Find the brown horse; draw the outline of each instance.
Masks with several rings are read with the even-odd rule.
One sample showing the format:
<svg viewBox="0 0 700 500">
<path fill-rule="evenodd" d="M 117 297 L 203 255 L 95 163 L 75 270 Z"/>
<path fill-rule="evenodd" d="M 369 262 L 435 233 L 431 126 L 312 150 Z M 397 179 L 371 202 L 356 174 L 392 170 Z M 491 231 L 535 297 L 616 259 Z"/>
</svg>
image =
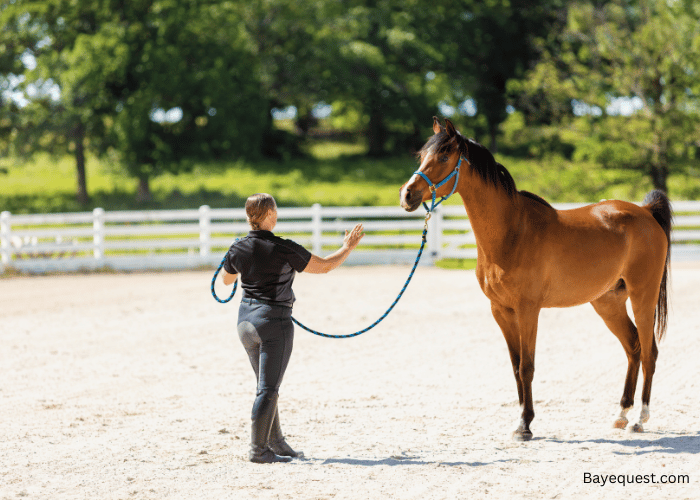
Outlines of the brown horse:
<svg viewBox="0 0 700 500">
<path fill-rule="evenodd" d="M 408 211 L 415 211 L 421 203 L 431 199 L 433 190 L 437 196 L 447 196 L 455 186 L 462 198 L 475 236 L 478 252 L 476 276 L 483 292 L 491 301 L 492 314 L 502 331 L 509 350 L 522 411 L 520 424 L 513 434 L 516 440 L 531 440 L 530 424 L 534 417 L 532 390 L 538 317 L 542 308 L 573 306 L 589 302 L 621 343 L 629 360 L 620 413 L 613 427 L 625 428 L 628 422 L 626 415 L 633 405 L 641 358 L 644 379 L 640 420 L 631 430 L 641 432 L 649 417 L 649 402 L 658 351 L 657 344 L 666 331 L 668 266 L 670 251 L 671 210 L 668 198 L 660 191 L 652 191 L 646 197 L 643 206 L 623 201 L 611 200 L 571 210 L 557 210 L 535 194 L 517 190 L 510 174 L 483 146 L 461 135 L 448 119 L 444 128 L 434 117 L 433 135 L 418 153 L 420 160 L 419 171 L 400 189 L 401 206 Z M 461 164 L 460 173 L 435 190 L 434 186 L 451 174 Z M 635 324 L 628 315 L 625 303 L 630 298 Z"/>
</svg>

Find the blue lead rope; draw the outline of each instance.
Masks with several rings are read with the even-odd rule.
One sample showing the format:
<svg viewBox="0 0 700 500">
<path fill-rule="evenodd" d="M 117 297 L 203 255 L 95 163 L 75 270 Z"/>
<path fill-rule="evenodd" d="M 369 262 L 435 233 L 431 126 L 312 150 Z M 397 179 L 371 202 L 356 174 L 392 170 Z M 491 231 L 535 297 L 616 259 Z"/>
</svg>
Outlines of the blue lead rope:
<svg viewBox="0 0 700 500">
<path fill-rule="evenodd" d="M 426 217 L 426 221 L 422 236 L 422 241 L 416 260 L 404 285 L 394 301 L 381 317 L 369 326 L 352 334 L 342 335 L 331 335 L 322 333 L 309 328 L 301 323 L 292 316 L 292 321 L 304 330 L 316 335 L 327 338 L 349 338 L 357 336 L 370 330 L 380 323 L 391 312 L 402 296 L 413 276 L 422 255 L 423 250 L 426 243 L 427 225 L 428 217 Z"/>
<path fill-rule="evenodd" d="M 381 317 L 369 326 L 361 330 L 351 334 L 343 335 L 331 335 L 322 333 L 309 328 L 293 317 L 291 318 L 293 322 L 303 329 L 311 333 L 322 337 L 339 339 L 355 337 L 370 330 L 380 323 L 391 311 L 399 301 L 411 280 L 422 255 L 426 243 L 427 237 L 428 221 L 430 217 L 430 211 L 426 216 L 421 245 L 416 260 L 406 281 L 403 287 L 394 301 L 391 305 Z M 233 297 L 237 288 L 237 280 L 234 284 L 233 289 L 230 295 L 227 299 L 221 299 L 217 296 L 214 288 L 216 279 L 222 268 L 226 259 L 226 255 L 214 274 L 211 284 L 211 291 L 214 298 L 220 303 L 224 304 L 230 301 Z"/>
<path fill-rule="evenodd" d="M 221 299 L 216 295 L 215 288 L 215 283 L 216 279 L 222 268 L 226 260 L 226 256 L 224 256 L 213 277 L 211 284 L 211 292 L 215 300 L 223 304 L 227 303 L 231 301 L 237 289 L 238 280 L 235 281 L 233 287 L 232 291 L 230 295 L 227 299 Z"/>
</svg>

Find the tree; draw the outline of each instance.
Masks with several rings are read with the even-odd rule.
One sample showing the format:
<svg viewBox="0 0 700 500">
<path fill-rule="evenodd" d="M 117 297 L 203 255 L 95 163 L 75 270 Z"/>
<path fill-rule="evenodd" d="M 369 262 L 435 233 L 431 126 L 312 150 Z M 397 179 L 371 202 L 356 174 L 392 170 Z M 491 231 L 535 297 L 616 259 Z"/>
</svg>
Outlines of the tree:
<svg viewBox="0 0 700 500">
<path fill-rule="evenodd" d="M 26 72 L 25 89 L 53 83 L 61 90 L 58 101 L 40 95 L 22 112 L 27 119 L 43 126 L 35 128 L 34 145 L 46 143 L 65 146 L 75 152 L 79 183 L 78 197 L 85 201 L 84 148 L 89 146 L 98 153 L 111 152 L 128 173 L 138 179 L 138 197 L 144 200 L 150 199 L 149 178 L 164 172 L 177 172 L 192 167 L 192 160 L 259 153 L 264 100 L 260 93 L 256 66 L 250 63 L 250 41 L 242 27 L 238 4 L 200 0 L 137 0 L 126 2 L 117 0 L 87 1 L 46 0 L 26 10 L 30 26 L 38 26 L 42 32 L 40 42 L 29 48 L 36 59 L 36 68 Z"/>
<path fill-rule="evenodd" d="M 485 116 L 491 151 L 496 151 L 499 126 L 507 116 L 506 110 L 510 97 L 507 84 L 510 79 L 520 79 L 540 57 L 539 47 L 542 43 L 549 44 L 550 34 L 558 32 L 564 0 L 550 0 L 535 2 L 528 0 L 463 0 L 459 2 L 438 2 L 437 7 L 444 6 L 444 14 L 433 37 L 445 54 L 444 62 L 438 71 L 445 73 L 453 84 L 453 94 L 457 100 L 469 97 L 474 98 L 479 114 Z"/>
<path fill-rule="evenodd" d="M 319 99 L 323 99 L 323 90 L 320 85 L 320 73 L 329 56 L 327 52 L 318 39 L 317 34 L 328 13 L 327 8 L 330 3 L 325 0 L 317 0 L 302 2 L 294 0 L 251 0 L 242 6 L 241 13 L 245 27 L 249 34 L 253 44 L 253 54 L 260 72 L 260 82 L 272 108 L 293 105 L 298 108 L 298 121 L 302 121 L 308 117 L 313 106 Z"/>
<path fill-rule="evenodd" d="M 430 52 L 429 59 L 440 55 L 422 41 L 418 35 L 417 17 L 421 11 L 416 0 L 399 2 L 394 0 L 312 0 L 304 3 L 294 0 L 254 0 L 246 3 L 244 10 L 247 28 L 256 44 L 256 56 L 261 72 L 261 83 L 272 107 L 296 106 L 297 110 L 296 127 L 303 137 L 314 120 L 310 112 L 320 101 L 333 102 L 335 116 L 350 108 L 361 117 L 355 126 L 365 129 L 371 155 L 386 155 L 390 129 L 413 133 L 412 121 L 423 126 L 435 112 L 436 102 L 425 104 L 424 79 L 427 70 L 426 53 Z M 272 119 L 268 114 L 268 128 L 272 130 Z M 421 108 L 429 109 L 415 114 Z"/>
<path fill-rule="evenodd" d="M 22 60 L 27 54 L 28 47 L 34 47 L 41 39 L 41 31 L 39 27 L 31 23 L 26 11 L 13 3 L 2 3 L 0 7 L 0 153 L 7 155 L 21 155 L 25 148 L 19 147 L 27 129 L 23 124 L 23 117 L 20 112 L 21 107 L 14 94 L 18 91 L 17 86 L 22 82 L 22 75 L 26 68 Z"/>
<path fill-rule="evenodd" d="M 100 75 L 92 75 L 87 70 L 95 65 L 90 53 L 82 54 L 86 40 L 95 35 L 99 25 L 109 14 L 109 8 L 103 3 L 96 5 L 90 2 L 63 2 L 59 0 L 48 0 L 29 4 L 17 2 L 10 5 L 2 12 L 4 23 L 16 21 L 18 35 L 14 59 L 18 62 L 22 59 L 33 64 L 16 64 L 16 72 L 24 77 L 20 87 L 29 97 L 29 103 L 16 113 L 19 117 L 13 125 L 14 154 L 29 156 L 41 150 L 60 155 L 69 152 L 75 156 L 77 179 L 76 199 L 83 205 L 89 201 L 85 168 L 85 151 L 88 146 L 97 152 L 104 150 L 105 125 L 104 117 L 115 108 L 101 84 L 115 68 L 109 44 L 103 43 L 103 48 L 108 50 L 100 56 L 100 60 L 108 62 Z M 60 89 L 60 96 L 56 99 L 56 89 Z"/>
<path fill-rule="evenodd" d="M 1 5 L 0 10 L 0 153 L 7 153 L 9 144 L 9 138 L 12 132 L 17 110 L 17 104 L 10 98 L 6 98 L 11 91 L 10 75 L 21 71 L 20 55 L 17 41 L 19 29 L 17 15 L 8 15 L 8 5 Z"/>
<path fill-rule="evenodd" d="M 328 91 L 334 98 L 358 109 L 363 118 L 371 157 L 387 154 L 387 144 L 392 130 L 401 135 L 407 135 L 417 146 L 421 141 L 423 128 L 436 111 L 439 98 L 429 92 L 427 74 L 436 69 L 437 64 L 443 57 L 438 47 L 434 47 L 427 31 L 435 25 L 434 12 L 418 0 L 356 0 L 343 3 L 342 8 L 324 29 L 328 47 L 334 56 L 325 72 L 332 84 Z"/>
<path fill-rule="evenodd" d="M 693 1 L 668 2 L 664 0 L 615 0 L 601 4 L 577 3 L 570 6 L 567 28 L 562 35 L 562 53 L 556 54 L 548 53 L 530 75 L 534 77 L 527 85 L 532 92 L 536 86 L 546 85 L 557 96 L 568 96 L 579 109 L 578 113 L 588 117 L 585 122 L 587 137 L 578 147 L 575 154 L 578 159 L 593 159 L 603 166 L 634 169 L 650 177 L 654 187 L 666 191 L 669 173 L 683 169 L 696 154 L 695 142 L 700 130 L 700 65 L 697 55 L 700 44 L 700 7 Z M 628 109 L 623 114 L 615 110 L 615 103 L 625 103 Z"/>
<path fill-rule="evenodd" d="M 139 199 L 150 199 L 149 178 L 164 172 L 177 172 L 190 169 L 193 160 L 228 157 L 257 156 L 260 151 L 265 120 L 266 102 L 260 91 L 259 73 L 250 53 L 250 44 L 236 4 L 196 1 L 161 0 L 157 1 L 131 2 L 118 12 L 122 40 L 126 50 L 123 81 L 107 82 L 112 96 L 116 97 L 117 105 L 111 128 L 113 147 L 129 173 L 139 180 Z M 160 120 L 156 114 L 174 110 L 175 117 L 170 120 Z"/>
</svg>

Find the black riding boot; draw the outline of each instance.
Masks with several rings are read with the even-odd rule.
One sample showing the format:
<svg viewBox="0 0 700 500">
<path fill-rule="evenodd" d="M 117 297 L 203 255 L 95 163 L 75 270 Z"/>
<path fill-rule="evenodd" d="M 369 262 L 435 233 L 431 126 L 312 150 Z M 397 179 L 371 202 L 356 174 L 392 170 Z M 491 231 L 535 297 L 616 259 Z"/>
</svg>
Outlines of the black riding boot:
<svg viewBox="0 0 700 500">
<path fill-rule="evenodd" d="M 263 393 L 256 400 L 253 410 L 253 417 L 251 429 L 251 448 L 249 452 L 249 461 L 259 463 L 287 462 L 291 461 L 291 458 L 277 456 L 268 446 L 268 442 L 273 421 L 276 414 L 276 409 L 278 393 L 269 394 Z"/>
<path fill-rule="evenodd" d="M 303 452 L 293 450 L 286 442 L 281 429 L 278 410 L 276 410 L 274 419 L 269 438 L 269 447 L 276 455 L 291 457 L 298 457 L 300 458 L 304 456 Z"/>
</svg>

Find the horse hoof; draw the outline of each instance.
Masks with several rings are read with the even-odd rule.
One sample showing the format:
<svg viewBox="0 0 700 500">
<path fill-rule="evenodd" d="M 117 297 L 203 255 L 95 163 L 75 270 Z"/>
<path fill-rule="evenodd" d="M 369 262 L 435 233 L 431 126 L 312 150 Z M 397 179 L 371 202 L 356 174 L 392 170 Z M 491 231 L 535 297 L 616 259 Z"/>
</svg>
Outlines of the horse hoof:
<svg viewBox="0 0 700 500">
<path fill-rule="evenodd" d="M 631 429 L 631 432 L 640 433 L 644 432 L 643 426 L 641 423 L 637 423 L 633 425 Z"/>
<path fill-rule="evenodd" d="M 647 423 L 650 418 L 650 412 L 647 406 L 645 405 L 644 405 L 640 414 L 640 423 Z"/>
<path fill-rule="evenodd" d="M 623 418 L 619 418 L 614 422 L 613 427 L 619 429 L 625 429 L 628 423 L 629 422 L 627 418 L 621 417 Z"/>
<path fill-rule="evenodd" d="M 516 441 L 525 442 L 531 440 L 533 436 L 532 432 L 529 430 L 525 430 L 517 429 L 513 434 L 513 439 Z"/>
</svg>

